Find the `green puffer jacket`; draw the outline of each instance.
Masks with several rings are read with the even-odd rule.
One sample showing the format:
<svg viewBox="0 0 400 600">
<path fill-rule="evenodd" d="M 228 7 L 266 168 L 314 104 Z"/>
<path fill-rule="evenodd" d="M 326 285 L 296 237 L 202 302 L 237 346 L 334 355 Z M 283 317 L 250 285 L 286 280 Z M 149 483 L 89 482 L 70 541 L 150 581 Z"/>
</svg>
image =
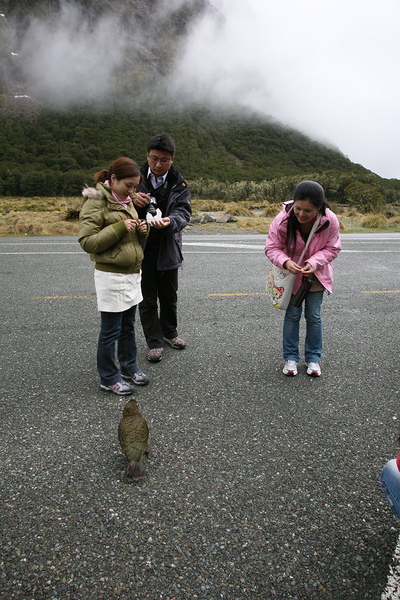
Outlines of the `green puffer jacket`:
<svg viewBox="0 0 400 600">
<path fill-rule="evenodd" d="M 86 198 L 80 212 L 79 242 L 84 251 L 90 254 L 91 260 L 95 262 L 95 268 L 102 271 L 130 274 L 140 272 L 143 256 L 142 245 L 148 237 L 148 231 L 144 234 L 137 231 L 128 231 L 124 222 L 127 219 L 139 219 L 133 203 L 129 203 L 126 209 L 114 200 L 110 188 L 98 182 L 96 188 L 88 187 L 83 190 L 82 195 Z"/>
</svg>

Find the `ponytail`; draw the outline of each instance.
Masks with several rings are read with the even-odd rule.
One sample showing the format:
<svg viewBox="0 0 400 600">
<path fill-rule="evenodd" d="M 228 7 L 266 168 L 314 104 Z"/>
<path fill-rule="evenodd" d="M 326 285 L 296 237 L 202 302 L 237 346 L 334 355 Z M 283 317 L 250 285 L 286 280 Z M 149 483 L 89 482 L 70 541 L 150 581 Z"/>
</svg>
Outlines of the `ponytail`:
<svg viewBox="0 0 400 600">
<path fill-rule="evenodd" d="M 141 177 L 140 169 L 136 163 L 131 159 L 127 157 L 120 157 L 113 161 L 108 169 L 104 169 L 94 175 L 94 184 L 103 183 L 108 180 L 110 181 L 112 175 L 115 175 L 116 179 L 119 180 L 132 177 Z"/>
<path fill-rule="evenodd" d="M 109 179 L 109 170 L 105 168 L 105 169 L 102 170 L 94 175 L 94 183 L 96 184 L 101 182 L 102 183 L 103 183 Z"/>
</svg>

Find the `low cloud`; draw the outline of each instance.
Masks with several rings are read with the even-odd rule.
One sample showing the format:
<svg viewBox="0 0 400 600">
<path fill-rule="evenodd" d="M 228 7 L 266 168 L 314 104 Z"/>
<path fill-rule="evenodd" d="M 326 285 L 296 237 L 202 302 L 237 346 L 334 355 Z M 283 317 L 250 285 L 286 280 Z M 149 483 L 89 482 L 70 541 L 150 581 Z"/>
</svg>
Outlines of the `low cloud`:
<svg viewBox="0 0 400 600">
<path fill-rule="evenodd" d="M 57 106 L 66 106 L 74 102 L 90 99 L 104 99 L 115 84 L 115 76 L 123 60 L 126 36 L 116 18 L 109 14 L 99 19 L 93 25 L 83 18 L 80 9 L 75 4 L 64 4 L 58 16 L 53 15 L 45 19 L 34 18 L 25 33 L 21 46 L 20 55 L 24 58 L 21 67 L 27 82 L 27 87 L 32 95 L 36 95 Z"/>
<path fill-rule="evenodd" d="M 400 5 L 397 0 L 387 0 L 383 5 L 371 0 L 330 0 L 322 3 L 318 0 L 274 2 L 267 0 L 211 0 L 221 17 L 208 15 L 192 33 L 174 71 L 171 88 L 178 90 L 181 100 L 207 102 L 221 106 L 237 103 L 252 107 L 319 140 L 338 146 L 353 162 L 357 162 L 385 177 L 400 177 L 400 122 L 398 118 L 400 39 L 398 32 Z"/>
</svg>

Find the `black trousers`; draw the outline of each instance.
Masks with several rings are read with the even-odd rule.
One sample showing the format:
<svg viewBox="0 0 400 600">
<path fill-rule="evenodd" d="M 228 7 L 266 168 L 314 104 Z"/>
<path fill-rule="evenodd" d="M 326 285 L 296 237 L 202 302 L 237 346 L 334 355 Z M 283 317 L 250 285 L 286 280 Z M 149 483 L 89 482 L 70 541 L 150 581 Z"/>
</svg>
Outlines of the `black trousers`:
<svg viewBox="0 0 400 600">
<path fill-rule="evenodd" d="M 145 253 L 142 265 L 142 291 L 143 299 L 139 306 L 140 319 L 147 344 L 150 349 L 155 348 L 160 348 L 164 346 L 164 337 L 170 339 L 177 337 L 177 302 L 178 280 L 178 269 L 163 271 L 157 271 L 157 253 Z"/>
</svg>

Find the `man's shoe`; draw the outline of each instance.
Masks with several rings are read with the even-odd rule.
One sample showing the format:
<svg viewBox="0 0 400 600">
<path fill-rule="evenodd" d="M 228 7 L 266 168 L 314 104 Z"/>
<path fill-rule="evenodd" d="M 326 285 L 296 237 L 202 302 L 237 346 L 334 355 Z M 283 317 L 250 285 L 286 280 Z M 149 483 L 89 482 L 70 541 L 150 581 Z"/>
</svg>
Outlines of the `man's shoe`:
<svg viewBox="0 0 400 600">
<path fill-rule="evenodd" d="M 141 371 L 138 371 L 128 375 L 121 374 L 123 379 L 126 380 L 131 381 L 136 385 L 143 386 L 149 383 L 149 378 L 146 374 Z"/>
<path fill-rule="evenodd" d="M 289 360 L 285 362 L 282 372 L 287 376 L 296 376 L 298 371 L 297 370 L 297 365 L 296 361 L 290 360 Z"/>
<path fill-rule="evenodd" d="M 307 374 L 310 376 L 314 377 L 318 377 L 321 375 L 321 371 L 320 364 L 313 362 L 309 362 L 311 363 L 307 363 Z"/>
<path fill-rule="evenodd" d="M 101 384 L 100 387 L 103 391 L 108 391 L 114 393 L 118 395 L 128 395 L 133 393 L 134 391 L 134 386 L 131 385 L 124 381 L 120 381 L 115 384 L 109 385 Z"/>
<path fill-rule="evenodd" d="M 171 339 L 165 338 L 164 339 L 172 348 L 179 349 L 184 349 L 186 346 L 186 342 L 180 338 L 179 337 L 175 337 Z"/>
<path fill-rule="evenodd" d="M 157 362 L 161 361 L 163 354 L 163 348 L 152 348 L 154 349 L 149 349 L 147 353 L 147 357 L 150 362 Z"/>
</svg>

